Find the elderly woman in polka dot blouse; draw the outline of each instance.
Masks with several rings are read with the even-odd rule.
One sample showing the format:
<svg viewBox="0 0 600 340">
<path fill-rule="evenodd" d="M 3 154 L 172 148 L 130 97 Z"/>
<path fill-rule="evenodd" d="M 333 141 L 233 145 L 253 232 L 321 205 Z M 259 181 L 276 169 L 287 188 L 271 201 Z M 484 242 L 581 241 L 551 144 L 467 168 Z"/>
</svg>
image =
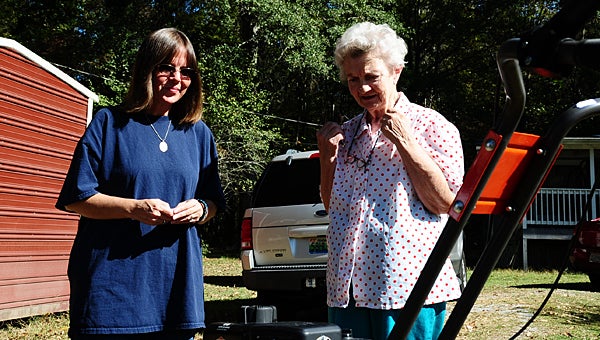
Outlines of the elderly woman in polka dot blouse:
<svg viewBox="0 0 600 340">
<path fill-rule="evenodd" d="M 447 220 L 447 212 L 462 182 L 464 167 L 462 147 L 458 130 L 438 112 L 410 102 L 404 94 L 396 89 L 405 61 L 408 46 L 389 26 L 364 22 L 350 27 L 336 43 L 335 58 L 341 78 L 358 104 L 365 110 L 341 125 L 329 121 L 316 134 L 321 157 L 321 195 L 330 217 L 328 236 L 329 257 L 327 273 L 327 299 L 330 321 L 344 328 L 352 329 L 354 337 L 381 339 L 387 338 Z M 448 259 L 412 329 L 409 339 L 437 339 L 443 325 L 447 302 L 460 296 L 459 282 Z"/>
</svg>

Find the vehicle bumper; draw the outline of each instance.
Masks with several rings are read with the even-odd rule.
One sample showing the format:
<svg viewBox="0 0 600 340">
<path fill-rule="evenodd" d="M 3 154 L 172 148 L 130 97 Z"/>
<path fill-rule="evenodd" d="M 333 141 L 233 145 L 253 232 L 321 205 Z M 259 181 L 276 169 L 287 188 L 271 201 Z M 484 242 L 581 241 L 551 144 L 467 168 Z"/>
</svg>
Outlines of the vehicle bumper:
<svg viewBox="0 0 600 340">
<path fill-rule="evenodd" d="M 273 291 L 299 291 L 315 289 L 325 289 L 325 277 L 326 271 L 324 266 L 321 268 L 302 268 L 298 267 L 290 268 L 287 265 L 286 268 L 272 268 L 274 267 L 257 268 L 253 270 L 243 271 L 242 275 L 244 284 L 247 289 L 258 291 L 264 290 Z"/>
<path fill-rule="evenodd" d="M 241 259 L 243 269 L 242 274 L 244 285 L 247 289 L 258 291 L 299 291 L 325 289 L 326 264 L 307 264 L 285 265 L 255 266 L 251 252 L 247 251 L 242 253 Z"/>
</svg>

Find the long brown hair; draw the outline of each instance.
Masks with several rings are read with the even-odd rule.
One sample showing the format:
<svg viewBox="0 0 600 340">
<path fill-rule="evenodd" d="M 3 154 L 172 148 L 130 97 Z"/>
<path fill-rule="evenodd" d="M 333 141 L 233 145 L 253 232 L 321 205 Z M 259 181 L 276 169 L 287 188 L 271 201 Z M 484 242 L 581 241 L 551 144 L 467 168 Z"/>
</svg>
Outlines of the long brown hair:
<svg viewBox="0 0 600 340">
<path fill-rule="evenodd" d="M 202 83 L 193 46 L 187 36 L 182 32 L 174 28 L 164 28 L 153 32 L 146 37 L 138 50 L 133 70 L 133 74 L 127 95 L 123 103 L 123 109 L 129 113 L 143 112 L 149 109 L 153 101 L 154 96 L 152 82 L 154 69 L 160 64 L 170 63 L 174 56 L 182 49 L 186 51 L 187 66 L 196 70 L 195 76 L 191 77 L 191 82 L 185 94 L 180 100 L 173 104 L 169 112 L 169 116 L 174 123 L 180 125 L 192 124 L 202 119 L 202 110 L 203 96 Z"/>
</svg>

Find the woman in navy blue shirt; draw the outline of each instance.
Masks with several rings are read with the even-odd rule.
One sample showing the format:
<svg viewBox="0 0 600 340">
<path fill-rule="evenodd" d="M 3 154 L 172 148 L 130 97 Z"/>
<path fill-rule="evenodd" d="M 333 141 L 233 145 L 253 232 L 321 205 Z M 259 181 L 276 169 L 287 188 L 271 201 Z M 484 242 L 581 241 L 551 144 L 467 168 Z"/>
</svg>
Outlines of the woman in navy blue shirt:
<svg viewBox="0 0 600 340">
<path fill-rule="evenodd" d="M 151 33 L 143 42 L 138 52 L 128 95 L 121 106 L 100 109 L 96 114 L 77 146 L 56 207 L 82 215 L 71 253 L 68 270 L 71 291 L 69 336 L 74 339 L 191 339 L 204 326 L 204 312 L 202 254 L 199 226 L 210 220 L 225 204 L 217 168 L 217 151 L 212 133 L 202 121 L 202 86 L 193 46 L 183 33 L 173 28 L 166 28 Z"/>
</svg>

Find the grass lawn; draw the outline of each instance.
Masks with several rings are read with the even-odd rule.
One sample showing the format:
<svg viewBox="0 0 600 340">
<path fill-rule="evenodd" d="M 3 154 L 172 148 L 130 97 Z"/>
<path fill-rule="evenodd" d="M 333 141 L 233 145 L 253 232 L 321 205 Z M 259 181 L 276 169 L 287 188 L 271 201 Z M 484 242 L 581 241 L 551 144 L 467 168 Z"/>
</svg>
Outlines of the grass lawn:
<svg viewBox="0 0 600 340">
<path fill-rule="evenodd" d="M 544 299 L 556 277 L 557 272 L 526 272 L 514 270 L 495 270 L 492 274 L 468 316 L 459 334 L 457 339 L 509 339 L 524 325 Z M 540 315 L 518 339 L 600 339 L 600 292 L 592 292 L 586 275 L 575 273 L 566 273 L 561 279 L 559 286 Z M 208 323 L 218 321 L 237 321 L 241 305 L 255 305 L 256 294 L 242 287 L 241 266 L 237 258 L 205 258 L 205 291 L 207 318 Z M 0 323 L 0 339 L 5 340 L 29 339 L 58 340 L 67 339 L 68 316 L 65 312 L 47 315 Z M 455 304 L 449 303 L 449 313 Z M 202 339 L 200 333 L 196 339 Z"/>
</svg>

